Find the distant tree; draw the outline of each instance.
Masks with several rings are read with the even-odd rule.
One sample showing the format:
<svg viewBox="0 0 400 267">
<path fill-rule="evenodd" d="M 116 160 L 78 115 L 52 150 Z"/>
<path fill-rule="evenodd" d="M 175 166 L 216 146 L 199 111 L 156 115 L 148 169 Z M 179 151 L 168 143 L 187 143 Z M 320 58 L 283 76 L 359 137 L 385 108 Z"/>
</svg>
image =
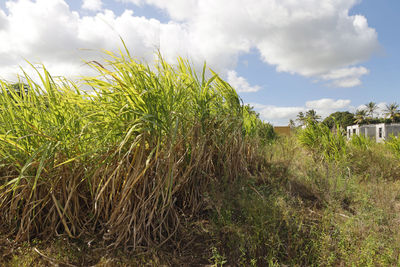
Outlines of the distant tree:
<svg viewBox="0 0 400 267">
<path fill-rule="evenodd" d="M 304 125 L 306 120 L 305 116 L 303 112 L 299 112 L 297 116 L 297 119 L 296 120 L 301 124 L 299 125 Z"/>
<path fill-rule="evenodd" d="M 363 109 L 359 110 L 357 110 L 355 116 L 354 123 L 358 124 L 362 124 L 366 122 L 367 117 L 368 113 L 367 110 Z"/>
<path fill-rule="evenodd" d="M 371 101 L 372 102 L 370 102 L 366 104 L 366 108 L 368 113 L 368 115 L 370 115 L 373 120 L 373 117 L 375 111 L 376 111 L 378 107 L 376 103 Z"/>
<path fill-rule="evenodd" d="M 288 126 L 291 128 L 295 128 L 296 127 L 295 123 L 293 119 L 290 119 L 289 122 Z"/>
<path fill-rule="evenodd" d="M 316 111 L 313 109 L 307 111 L 305 116 L 307 121 L 308 120 L 315 122 L 318 122 L 321 118 L 321 116 L 317 115 Z"/>
<path fill-rule="evenodd" d="M 338 123 L 341 128 L 346 129 L 346 127 L 351 125 L 354 124 L 355 117 L 353 113 L 346 111 L 343 112 L 339 111 L 329 115 L 328 117 L 324 119 L 323 123 L 331 129 L 333 129 L 336 125 L 334 124 Z"/>
<path fill-rule="evenodd" d="M 400 116 L 399 105 L 395 102 L 388 105 L 386 105 L 385 112 L 385 117 L 389 117 L 393 122 L 397 122 L 399 119 Z"/>
</svg>

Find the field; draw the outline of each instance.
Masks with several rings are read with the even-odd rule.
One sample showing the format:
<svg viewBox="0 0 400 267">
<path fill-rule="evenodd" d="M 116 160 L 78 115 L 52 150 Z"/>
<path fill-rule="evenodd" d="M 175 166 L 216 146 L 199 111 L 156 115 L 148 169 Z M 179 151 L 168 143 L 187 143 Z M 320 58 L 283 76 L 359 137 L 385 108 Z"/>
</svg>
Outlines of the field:
<svg viewBox="0 0 400 267">
<path fill-rule="evenodd" d="M 262 122 L 251 108 L 243 104 L 233 88 L 205 66 L 201 73 L 195 72 L 187 61 L 180 59 L 176 66 L 168 65 L 160 55 L 154 68 L 135 60 L 127 53 L 117 55 L 110 53 L 108 63 L 88 62 L 99 74 L 95 77 L 85 77 L 77 83 L 61 78 L 55 79 L 43 68 L 37 70 L 40 83 L 26 75 L 17 86 L 2 82 L 0 97 L 0 264 L 14 266 L 57 264 L 74 266 L 183 265 L 302 266 L 396 266 L 400 264 L 400 158 L 400 140 L 395 139 L 385 144 L 377 144 L 360 136 L 348 141 L 340 134 L 333 134 L 325 125 L 310 122 L 306 129 L 297 131 L 289 138 L 276 136 L 270 124 Z"/>
</svg>

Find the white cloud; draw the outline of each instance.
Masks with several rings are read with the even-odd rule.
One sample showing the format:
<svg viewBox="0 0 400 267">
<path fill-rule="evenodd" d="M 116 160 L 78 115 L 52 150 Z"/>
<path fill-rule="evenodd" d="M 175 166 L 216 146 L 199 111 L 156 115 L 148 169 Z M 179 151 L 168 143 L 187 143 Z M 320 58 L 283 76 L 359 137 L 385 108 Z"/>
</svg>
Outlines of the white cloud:
<svg viewBox="0 0 400 267">
<path fill-rule="evenodd" d="M 132 3 L 139 6 L 143 5 L 143 1 L 141 0 L 116 0 L 114 1 L 125 3 Z"/>
<path fill-rule="evenodd" d="M 159 45 L 161 24 L 158 20 L 134 16 L 132 11 L 125 11 L 119 17 L 109 10 L 105 10 L 93 16 L 80 16 L 77 12 L 71 11 L 64 0 L 39 0 L 35 1 L 20 0 L 7 2 L 8 16 L 0 11 L 0 19 L 5 19 L 8 25 L 4 30 L 0 30 L 0 38 L 8 42 L 0 42 L 0 78 L 9 79 L 15 78 L 15 72 L 19 70 L 19 66 L 29 69 L 26 59 L 33 63 L 43 63 L 53 75 L 65 75 L 71 77 L 88 74 L 90 70 L 81 60 L 100 60 L 102 56 L 100 50 L 104 49 L 116 51 L 122 44 L 119 38 L 119 34 L 123 37 L 132 53 L 138 58 L 150 61 L 155 57 L 153 53 Z"/>
<path fill-rule="evenodd" d="M 276 70 L 292 73 L 296 73 L 304 76 L 320 78 L 331 76 L 331 72 L 339 72 L 369 59 L 372 53 L 379 47 L 376 31 L 368 26 L 366 18 L 361 15 L 349 15 L 349 10 L 360 0 L 284 0 L 280 1 L 272 0 L 265 1 L 251 0 L 222 0 L 218 1 L 208 0 L 175 0 L 171 1 L 157 0 L 143 0 L 139 3 L 146 3 L 165 10 L 174 20 L 181 21 L 188 25 L 192 36 L 200 42 L 206 43 L 212 41 L 210 48 L 205 45 L 201 46 L 205 54 L 215 49 L 221 54 L 228 53 L 235 55 L 241 52 L 246 52 L 252 47 L 256 47 L 259 51 L 263 60 L 268 63 L 276 66 Z M 359 85 L 361 76 L 368 72 L 364 67 L 352 67 L 349 71 L 354 68 L 364 71 L 356 75 L 339 78 L 330 78 L 331 85 L 337 87 L 350 87 Z M 224 43 L 225 50 L 218 47 L 219 43 Z"/>
<path fill-rule="evenodd" d="M 0 38 L 8 42 L 0 42 L 0 77 L 9 75 L 8 70 L 23 64 L 23 58 L 55 66 L 59 63 L 66 66 L 66 62 L 79 66 L 81 58 L 99 58 L 92 53 L 78 50 L 82 48 L 113 50 L 121 46 L 118 35 L 122 35 L 132 54 L 139 58 L 152 59 L 154 50 L 160 49 L 166 59 L 172 62 L 178 55 L 190 58 L 196 66 L 202 66 L 204 61 L 218 72 L 226 72 L 235 68 L 239 55 L 248 52 L 253 48 L 257 48 L 262 59 L 269 64 L 275 65 L 277 70 L 298 74 L 327 82 L 333 86 L 342 87 L 356 86 L 361 83 L 360 77 L 368 73 L 367 69 L 358 65 L 369 58 L 379 45 L 376 31 L 369 27 L 366 18 L 360 15 L 349 15 L 349 11 L 359 0 L 264 0 L 218 0 L 118 0 L 122 2 L 131 2 L 138 5 L 148 4 L 164 10 L 171 18 L 170 22 L 162 24 L 159 20 L 136 16 L 132 11 L 125 11 L 119 17 L 111 11 L 104 9 L 92 16 L 81 16 L 76 12 L 70 10 L 66 0 L 10 0 L 6 2 L 7 14 L 0 10 Z M 102 8 L 100 0 L 85 0 L 82 7 L 96 11 Z M 65 72 L 74 72 L 66 68 Z"/>
<path fill-rule="evenodd" d="M 264 120 L 268 121 L 274 125 L 287 125 L 290 119 L 296 120 L 297 114 L 300 112 L 305 112 L 308 110 L 312 109 L 316 110 L 317 114 L 324 118 L 328 116 L 332 113 L 338 111 L 342 111 L 349 110 L 353 111 L 354 108 L 350 105 L 352 101 L 340 99 L 336 100 L 327 98 L 323 98 L 318 100 L 308 101 L 302 106 L 286 107 L 281 107 L 272 105 L 250 104 L 252 106 L 260 113 L 260 117 Z"/>
<path fill-rule="evenodd" d="M 4 11 L 0 9 L 0 31 L 4 29 L 8 26 L 7 19 L 6 15 Z"/>
<path fill-rule="evenodd" d="M 352 87 L 358 86 L 362 84 L 361 80 L 357 78 L 358 79 L 347 79 L 335 81 L 333 81 L 331 85 L 335 87 L 349 88 Z"/>
<path fill-rule="evenodd" d="M 185 20 L 189 18 L 196 13 L 196 9 L 203 3 L 207 1 L 199 0 L 167 0 L 169 1 L 161 0 L 118 0 L 124 2 L 129 2 L 133 3 L 137 5 L 150 4 L 162 9 L 165 9 L 171 17 L 175 20 L 181 21 Z"/>
<path fill-rule="evenodd" d="M 360 78 L 364 75 L 369 74 L 369 70 L 364 67 L 354 67 L 350 68 L 345 68 L 333 70 L 326 74 L 320 76 L 324 80 L 330 81 L 334 81 L 330 84 L 336 87 L 352 87 L 360 85 L 362 83 Z"/>
<path fill-rule="evenodd" d="M 257 85 L 255 86 L 251 86 L 245 78 L 243 77 L 238 76 L 236 71 L 230 70 L 232 71 L 228 71 L 227 78 L 228 83 L 234 88 L 235 88 L 237 92 L 256 92 L 260 90 L 262 88 L 261 87 Z"/>
<path fill-rule="evenodd" d="M 347 99 L 346 100 L 340 99 L 336 100 L 327 98 L 323 98 L 318 100 L 308 101 L 304 104 L 307 110 L 311 109 L 315 109 L 319 115 L 321 115 L 323 118 L 328 116 L 332 113 L 338 111 L 352 110 L 353 108 L 351 105 L 351 101 Z"/>
<path fill-rule="evenodd" d="M 83 0 L 82 7 L 82 9 L 85 9 L 93 11 L 98 11 L 102 10 L 102 0 Z"/>
<path fill-rule="evenodd" d="M 276 126 L 287 125 L 290 119 L 296 119 L 296 117 L 299 112 L 303 112 L 305 111 L 304 107 L 281 107 L 270 105 L 266 105 L 268 106 L 259 107 L 255 109 L 260 113 L 260 115 L 261 119 L 265 120 L 271 123 Z"/>
<path fill-rule="evenodd" d="M 321 109 L 339 110 L 344 108 L 348 108 L 351 102 L 350 100 L 343 100 L 341 99 L 335 100 L 327 98 L 325 98 L 321 99 L 312 101 L 307 101 L 305 104 L 306 108 L 311 109 L 318 109 L 323 110 Z"/>
</svg>

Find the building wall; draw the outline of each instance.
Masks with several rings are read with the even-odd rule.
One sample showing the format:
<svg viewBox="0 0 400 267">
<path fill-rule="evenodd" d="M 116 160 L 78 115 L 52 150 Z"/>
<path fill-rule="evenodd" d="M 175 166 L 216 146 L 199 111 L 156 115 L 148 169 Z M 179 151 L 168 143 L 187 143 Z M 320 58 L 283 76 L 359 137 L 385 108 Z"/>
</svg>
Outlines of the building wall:
<svg viewBox="0 0 400 267">
<path fill-rule="evenodd" d="M 391 125 L 386 125 L 385 138 L 388 139 L 389 139 L 392 134 L 396 136 L 399 136 L 400 130 L 400 124 L 389 124 Z"/>
<path fill-rule="evenodd" d="M 369 138 L 374 139 L 376 138 L 376 126 L 374 125 L 362 125 L 364 126 L 360 126 L 361 132 L 364 136 Z"/>
<path fill-rule="evenodd" d="M 379 124 L 374 125 L 376 126 L 376 142 L 383 142 L 386 138 L 386 125 L 383 123 Z"/>
<path fill-rule="evenodd" d="M 360 134 L 360 130 L 359 125 L 351 125 L 353 126 L 348 126 L 347 129 L 346 134 L 347 132 L 347 138 L 350 139 L 352 135 L 356 134 Z"/>
<path fill-rule="evenodd" d="M 399 136 L 400 134 L 400 124 L 387 124 L 381 123 L 383 124 L 377 124 L 377 128 L 376 131 L 377 135 L 376 140 L 378 142 L 382 142 L 389 139 L 391 135 Z"/>
<path fill-rule="evenodd" d="M 372 139 L 375 139 L 377 143 L 378 142 L 382 142 L 390 138 L 390 135 L 400 136 L 400 124 L 391 124 L 379 123 L 381 124 L 369 125 L 361 125 L 363 126 L 356 125 L 348 126 L 347 129 L 346 134 L 347 132 L 347 138 L 350 139 L 352 135 L 356 134 L 359 135 L 361 134 Z"/>
<path fill-rule="evenodd" d="M 289 136 L 291 133 L 291 131 L 290 126 L 274 126 L 274 130 L 276 133 L 281 135 L 285 135 Z"/>
</svg>

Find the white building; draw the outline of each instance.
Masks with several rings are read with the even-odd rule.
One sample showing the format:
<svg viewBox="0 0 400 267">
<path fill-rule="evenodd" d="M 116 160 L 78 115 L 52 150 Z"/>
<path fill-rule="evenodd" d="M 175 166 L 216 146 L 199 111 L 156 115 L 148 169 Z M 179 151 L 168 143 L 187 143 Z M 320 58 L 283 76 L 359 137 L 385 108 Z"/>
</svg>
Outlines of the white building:
<svg viewBox="0 0 400 267">
<path fill-rule="evenodd" d="M 366 125 L 356 125 L 348 126 L 347 129 L 347 138 L 349 139 L 355 134 L 359 135 L 363 135 L 372 139 L 375 139 L 377 143 L 378 142 L 383 142 L 383 141 L 388 139 L 392 134 L 396 136 L 399 136 L 400 132 L 400 125 L 399 123 L 395 124 L 391 124 L 382 123 L 378 124 Z"/>
<path fill-rule="evenodd" d="M 376 126 L 374 125 L 353 125 L 347 127 L 347 138 L 350 139 L 352 135 L 356 134 L 357 135 L 361 135 L 361 134 L 372 139 L 376 137 Z"/>
<path fill-rule="evenodd" d="M 376 124 L 376 142 L 383 142 L 383 141 L 388 139 L 391 135 L 398 136 L 399 136 L 400 130 L 400 125 L 399 123 L 393 124 L 388 124 L 383 123 L 379 124 Z"/>
</svg>

